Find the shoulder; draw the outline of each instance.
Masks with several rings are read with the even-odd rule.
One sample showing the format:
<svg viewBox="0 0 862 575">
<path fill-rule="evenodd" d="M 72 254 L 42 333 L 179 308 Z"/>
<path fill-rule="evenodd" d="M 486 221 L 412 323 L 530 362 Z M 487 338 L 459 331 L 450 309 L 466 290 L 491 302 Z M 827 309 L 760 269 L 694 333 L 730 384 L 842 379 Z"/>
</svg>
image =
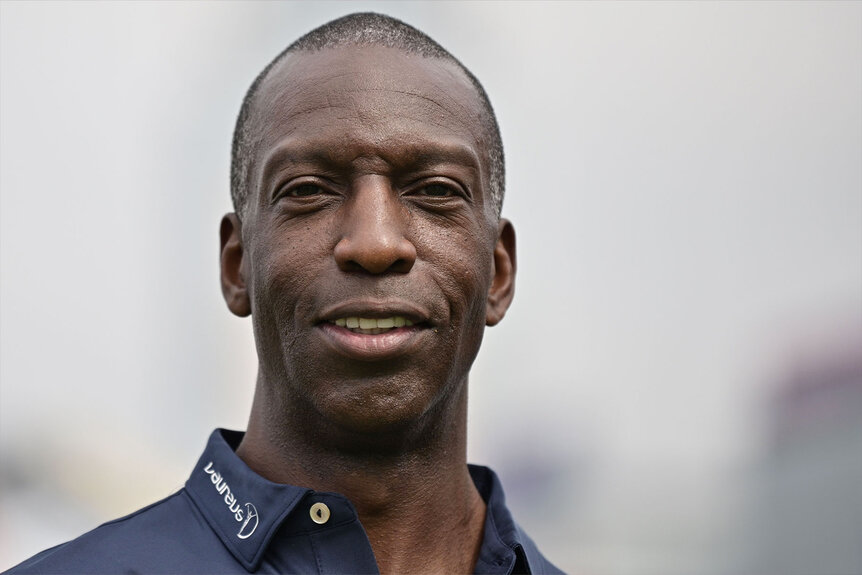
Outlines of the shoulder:
<svg viewBox="0 0 862 575">
<path fill-rule="evenodd" d="M 225 572 L 234 562 L 219 540 L 211 531 L 184 488 L 171 496 L 122 518 L 108 522 L 75 539 L 42 552 L 7 571 L 8 574 L 73 574 L 182 572 L 186 573 Z"/>
</svg>

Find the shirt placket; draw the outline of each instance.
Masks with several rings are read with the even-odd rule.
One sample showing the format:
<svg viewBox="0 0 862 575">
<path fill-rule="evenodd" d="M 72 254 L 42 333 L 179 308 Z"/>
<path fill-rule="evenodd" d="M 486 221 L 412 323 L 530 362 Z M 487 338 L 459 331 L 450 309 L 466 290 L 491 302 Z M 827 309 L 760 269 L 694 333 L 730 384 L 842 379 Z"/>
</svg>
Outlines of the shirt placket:
<svg viewBox="0 0 862 575">
<path fill-rule="evenodd" d="M 307 494 L 295 507 L 270 544 L 266 561 L 280 573 L 317 573 L 321 575 L 331 575 L 349 573 L 378 575 L 379 571 L 370 543 L 354 509 L 347 499 L 338 494 L 312 492 Z"/>
</svg>

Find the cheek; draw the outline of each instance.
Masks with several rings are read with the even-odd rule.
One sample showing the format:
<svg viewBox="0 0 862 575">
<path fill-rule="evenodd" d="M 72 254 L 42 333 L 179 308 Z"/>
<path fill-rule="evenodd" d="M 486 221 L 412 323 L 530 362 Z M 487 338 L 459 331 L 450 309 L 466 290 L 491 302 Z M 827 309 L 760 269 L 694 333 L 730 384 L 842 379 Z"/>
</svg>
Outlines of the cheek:
<svg viewBox="0 0 862 575">
<path fill-rule="evenodd" d="M 433 257 L 437 263 L 435 271 L 441 288 L 447 297 L 454 325 L 450 328 L 459 330 L 476 326 L 484 326 L 485 311 L 487 296 L 490 285 L 492 255 L 486 244 L 472 234 L 452 233 L 438 239 Z"/>
<path fill-rule="evenodd" d="M 297 233 L 274 234 L 274 239 L 256 245 L 252 255 L 253 283 L 251 288 L 252 314 L 262 322 L 278 321 L 280 330 L 291 327 L 298 309 L 302 309 L 301 302 L 303 297 L 314 284 L 320 263 L 319 246 L 309 242 L 307 237 Z M 275 326 L 270 325 L 268 329 L 272 330 Z"/>
</svg>

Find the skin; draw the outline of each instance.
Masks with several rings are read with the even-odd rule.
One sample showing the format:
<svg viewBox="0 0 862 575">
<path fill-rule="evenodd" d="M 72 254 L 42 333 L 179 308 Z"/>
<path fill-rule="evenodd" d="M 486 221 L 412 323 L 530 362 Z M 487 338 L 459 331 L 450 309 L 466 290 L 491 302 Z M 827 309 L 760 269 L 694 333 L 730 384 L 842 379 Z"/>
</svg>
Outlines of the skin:
<svg viewBox="0 0 862 575">
<path fill-rule="evenodd" d="M 500 322 L 512 301 L 515 275 L 515 234 L 510 222 L 498 219 L 490 201 L 488 159 L 477 94 L 465 75 L 453 64 L 384 47 L 349 47 L 291 54 L 274 67 L 258 94 L 253 121 L 260 138 L 252 167 L 249 206 L 241 222 L 235 213 L 224 216 L 221 226 L 221 276 L 224 298 L 233 314 L 252 317 L 260 368 L 247 433 L 237 453 L 251 468 L 270 480 L 341 493 L 353 502 L 372 545 L 381 573 L 472 572 L 481 542 L 486 507 L 469 476 L 466 464 L 467 379 L 486 327 Z M 380 335 L 357 335 L 330 323 L 340 317 L 383 317 L 408 316 L 416 325 Z"/>
</svg>

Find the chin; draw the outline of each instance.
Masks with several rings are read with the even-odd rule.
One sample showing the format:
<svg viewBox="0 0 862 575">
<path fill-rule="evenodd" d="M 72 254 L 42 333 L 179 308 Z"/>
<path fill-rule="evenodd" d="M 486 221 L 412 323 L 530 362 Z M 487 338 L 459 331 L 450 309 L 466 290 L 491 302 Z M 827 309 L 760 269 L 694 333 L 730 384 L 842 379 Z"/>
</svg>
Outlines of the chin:
<svg viewBox="0 0 862 575">
<path fill-rule="evenodd" d="M 335 397 L 330 394 L 316 406 L 323 420 L 331 425 L 321 425 L 318 431 L 331 434 L 331 439 L 342 449 L 374 450 L 378 452 L 391 450 L 398 451 L 409 448 L 414 449 L 417 442 L 426 442 L 437 435 L 434 430 L 445 421 L 440 406 L 451 403 L 439 394 L 434 394 L 422 389 L 409 390 L 395 386 L 401 393 L 391 393 L 394 386 L 390 385 L 374 394 L 367 386 L 361 390 Z"/>
<path fill-rule="evenodd" d="M 353 394 L 336 399 L 332 398 L 324 408 L 324 413 L 330 415 L 329 419 L 340 427 L 353 430 L 359 433 L 384 433 L 405 430 L 420 423 L 434 399 L 422 394 L 412 395 L 387 393 L 379 395 L 373 394 Z"/>
</svg>

